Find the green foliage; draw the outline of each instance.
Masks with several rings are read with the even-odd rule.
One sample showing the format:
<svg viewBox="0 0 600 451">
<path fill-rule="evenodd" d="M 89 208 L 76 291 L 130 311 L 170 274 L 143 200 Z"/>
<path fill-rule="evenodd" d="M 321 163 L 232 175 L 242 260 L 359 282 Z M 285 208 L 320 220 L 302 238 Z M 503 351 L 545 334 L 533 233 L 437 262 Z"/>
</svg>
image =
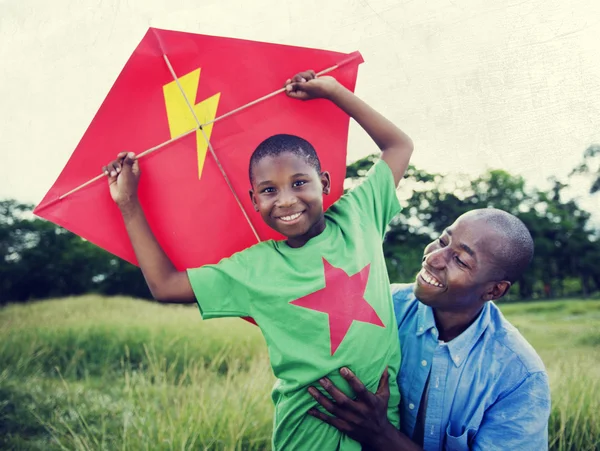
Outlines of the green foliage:
<svg viewBox="0 0 600 451">
<path fill-rule="evenodd" d="M 196 307 L 158 305 L 128 298 L 86 296 L 4 307 L 0 314 L 0 448 L 36 450 L 112 450 L 116 449 L 195 450 L 270 449 L 273 409 L 269 395 L 274 379 L 269 366 L 266 346 L 258 328 L 238 319 L 202 321 Z M 549 425 L 550 450 L 554 451 L 593 450 L 600 446 L 600 341 L 597 325 L 600 320 L 600 300 L 569 300 L 564 301 L 513 303 L 500 306 L 504 313 L 538 351 L 548 370 L 552 393 L 552 410 Z"/>
<path fill-rule="evenodd" d="M 409 166 L 399 192 L 402 197 L 403 212 L 394 219 L 384 242 L 384 252 L 391 281 L 410 282 L 419 270 L 423 249 L 460 215 L 472 209 L 492 207 L 503 209 L 521 218 L 531 232 L 535 243 L 535 258 L 530 268 L 515 285 L 505 300 L 560 297 L 571 295 L 589 296 L 600 290 L 600 233 L 590 225 L 590 213 L 582 209 L 575 201 L 563 199 L 568 185 L 555 179 L 551 189 L 545 192 L 529 188 L 522 177 L 514 176 L 503 170 L 491 170 L 473 179 L 460 174 L 443 176 Z M 126 295 L 142 298 L 151 297 L 139 268 L 113 256 L 62 228 L 31 216 L 32 206 L 21 204 L 13 200 L 0 201 L 0 292 L 0 303 L 95 292 L 108 295 Z M 571 177 L 600 175 L 600 146 L 594 145 L 585 150 L 583 164 L 574 169 Z M 370 155 L 347 166 L 347 188 L 360 182 L 379 155 Z"/>
<path fill-rule="evenodd" d="M 75 295 L 92 292 L 107 294 L 116 294 L 125 293 L 141 297 L 150 297 L 143 277 L 137 268 L 119 259 L 68 231 L 49 222 L 31 217 L 32 205 L 21 204 L 13 200 L 0 201 L 0 304 L 9 301 L 22 301 L 68 295 Z"/>
<path fill-rule="evenodd" d="M 410 192 L 410 196 L 402 201 L 403 210 L 394 221 L 386 237 L 384 248 L 391 281 L 405 282 L 412 280 L 419 269 L 423 248 L 460 215 L 473 209 L 493 207 L 508 211 L 521 219 L 531 232 L 535 246 L 535 254 L 533 264 L 520 279 L 506 300 L 524 299 L 573 295 L 589 295 L 600 290 L 600 242 L 597 238 L 597 231 L 590 226 L 590 213 L 582 209 L 572 200 L 563 200 L 563 193 L 567 185 L 555 179 L 551 191 L 545 192 L 529 189 L 521 176 L 514 176 L 503 170 L 491 170 L 481 176 L 471 180 L 459 174 L 452 176 L 426 173 L 410 166 L 406 174 L 399 193 Z M 377 157 L 373 155 L 351 164 L 349 173 L 356 177 L 364 176 L 365 171 Z"/>
<path fill-rule="evenodd" d="M 571 171 L 571 176 L 578 175 L 587 178 L 590 183 L 590 193 L 593 194 L 600 191 L 600 145 L 595 144 L 588 147 L 584 153 L 582 163 Z"/>
</svg>

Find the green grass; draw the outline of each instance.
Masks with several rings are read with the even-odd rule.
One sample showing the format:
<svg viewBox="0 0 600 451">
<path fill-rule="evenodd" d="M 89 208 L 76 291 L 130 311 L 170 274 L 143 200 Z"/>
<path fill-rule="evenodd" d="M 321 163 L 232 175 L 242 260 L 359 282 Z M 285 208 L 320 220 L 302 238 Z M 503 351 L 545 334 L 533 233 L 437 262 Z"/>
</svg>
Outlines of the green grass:
<svg viewBox="0 0 600 451">
<path fill-rule="evenodd" d="M 86 296 L 22 305 L 13 305 L 0 310 L 0 449 L 24 450 L 130 450 L 269 449 L 273 409 L 269 398 L 274 379 L 270 370 L 264 341 L 257 328 L 239 319 L 202 321 L 195 306 L 165 306 L 132 299 Z M 600 449 L 600 301 L 563 300 L 559 301 L 501 305 L 505 314 L 521 331 L 537 350 L 547 366 L 551 381 L 553 407 L 550 422 L 550 444 L 553 451 Z"/>
</svg>

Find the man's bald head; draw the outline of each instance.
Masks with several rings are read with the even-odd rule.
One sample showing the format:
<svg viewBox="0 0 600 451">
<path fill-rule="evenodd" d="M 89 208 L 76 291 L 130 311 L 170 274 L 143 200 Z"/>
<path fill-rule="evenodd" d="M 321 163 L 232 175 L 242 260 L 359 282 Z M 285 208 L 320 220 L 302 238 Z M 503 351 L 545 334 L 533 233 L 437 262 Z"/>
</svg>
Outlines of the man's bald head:
<svg viewBox="0 0 600 451">
<path fill-rule="evenodd" d="M 502 277 L 507 280 L 513 283 L 519 278 L 529 265 L 533 257 L 534 251 L 534 245 L 533 240 L 529 231 L 523 222 L 515 216 L 502 210 L 491 208 L 473 210 L 462 215 L 459 219 L 463 218 L 471 220 L 482 221 L 488 227 L 492 229 L 495 233 L 503 238 L 500 245 L 496 245 L 493 251 L 493 258 L 496 264 L 504 273 Z"/>
</svg>

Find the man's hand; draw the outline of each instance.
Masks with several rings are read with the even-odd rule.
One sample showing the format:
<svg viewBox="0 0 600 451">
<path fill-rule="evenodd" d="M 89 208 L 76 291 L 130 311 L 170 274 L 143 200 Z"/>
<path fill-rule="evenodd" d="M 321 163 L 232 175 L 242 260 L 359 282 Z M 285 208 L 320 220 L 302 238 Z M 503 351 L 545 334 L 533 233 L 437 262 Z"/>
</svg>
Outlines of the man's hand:
<svg viewBox="0 0 600 451">
<path fill-rule="evenodd" d="M 369 392 L 361 381 L 348 368 L 341 368 L 340 373 L 348 382 L 356 394 L 356 400 L 350 399 L 326 378 L 320 379 L 319 384 L 333 397 L 334 403 L 312 386 L 308 389 L 310 393 L 320 405 L 324 407 L 333 417 L 314 409 L 309 410 L 309 414 L 333 426 L 353 439 L 366 446 L 376 446 L 376 439 L 388 433 L 388 428 L 396 429 L 389 422 L 387 417 L 388 403 L 390 395 L 389 388 L 389 375 L 387 367 L 382 376 L 376 393 Z"/>
<path fill-rule="evenodd" d="M 329 99 L 341 85 L 334 78 L 329 76 L 317 77 L 314 71 L 310 70 L 302 72 L 287 80 L 285 84 L 286 92 L 289 97 L 301 100 L 307 100 L 319 98 L 324 98 Z"/>
<path fill-rule="evenodd" d="M 122 152 L 117 155 L 117 159 L 111 162 L 106 166 L 103 167 L 103 172 L 108 178 L 109 187 L 111 196 L 120 208 L 126 207 L 137 201 L 137 191 L 141 170 L 140 172 L 139 164 L 133 152 Z"/>
</svg>

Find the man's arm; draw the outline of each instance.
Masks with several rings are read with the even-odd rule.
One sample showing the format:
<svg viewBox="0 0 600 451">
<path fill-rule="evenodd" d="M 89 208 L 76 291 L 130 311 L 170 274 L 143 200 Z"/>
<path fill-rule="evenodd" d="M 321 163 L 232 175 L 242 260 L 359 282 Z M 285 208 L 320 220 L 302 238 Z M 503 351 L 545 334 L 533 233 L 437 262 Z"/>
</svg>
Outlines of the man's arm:
<svg viewBox="0 0 600 451">
<path fill-rule="evenodd" d="M 309 387 L 309 392 L 321 406 L 333 416 L 328 415 L 315 409 L 309 410 L 309 414 L 331 425 L 363 445 L 368 450 L 423 451 L 421 447 L 417 445 L 397 429 L 388 421 L 387 414 L 389 398 L 389 374 L 386 368 L 380 380 L 379 386 L 376 393 L 369 392 L 359 379 L 348 368 L 341 368 L 340 373 L 347 381 L 357 395 L 355 400 L 350 399 L 333 384 L 328 378 L 324 378 L 319 381 L 320 385 L 332 396 L 333 402 L 313 387 Z"/>
<path fill-rule="evenodd" d="M 140 173 L 139 165 L 133 153 L 123 153 L 118 154 L 118 159 L 103 168 L 103 172 L 108 176 L 111 195 L 120 210 L 137 259 L 148 286 L 154 298 L 162 302 L 185 303 L 195 303 L 195 296 L 186 272 L 177 270 L 159 244 L 151 230 L 137 196 L 137 190 Z"/>
<path fill-rule="evenodd" d="M 388 164 L 393 174 L 396 187 L 404 175 L 414 148 L 412 140 L 402 131 L 391 122 L 331 77 L 316 77 L 314 71 L 307 71 L 299 74 L 287 81 L 286 86 L 288 96 L 303 100 L 315 98 L 327 98 L 335 104 L 359 124 L 373 140 L 382 152 L 382 159 Z"/>
<path fill-rule="evenodd" d="M 538 372 L 528 376 L 508 394 L 504 396 L 489 408 L 485 413 L 478 431 L 470 448 L 474 451 L 491 450 L 537 450 L 542 451 L 548 449 L 548 422 L 551 406 L 550 390 L 547 376 L 545 372 Z"/>
</svg>

